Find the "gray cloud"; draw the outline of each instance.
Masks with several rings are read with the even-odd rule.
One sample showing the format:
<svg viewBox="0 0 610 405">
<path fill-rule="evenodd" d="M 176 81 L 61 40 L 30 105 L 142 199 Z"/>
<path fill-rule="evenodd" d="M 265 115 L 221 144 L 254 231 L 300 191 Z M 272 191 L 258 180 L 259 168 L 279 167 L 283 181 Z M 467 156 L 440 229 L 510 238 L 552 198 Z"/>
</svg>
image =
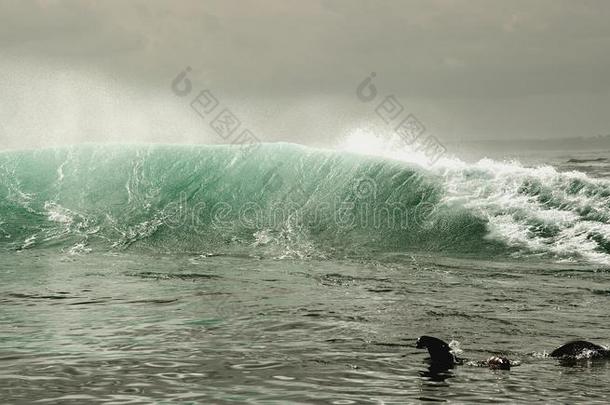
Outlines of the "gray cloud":
<svg viewBox="0 0 610 405">
<path fill-rule="evenodd" d="M 610 102 L 610 24 L 610 3 L 602 0 L 569 1 L 561 0 L 514 1 L 454 0 L 386 1 L 345 0 L 185 1 L 6 1 L 0 1 L 0 51 L 14 60 L 82 67 L 113 77 L 143 96 L 165 91 L 168 98 L 174 96 L 166 89 L 171 78 L 186 65 L 194 67 L 193 78 L 197 83 L 215 88 L 227 101 L 247 112 L 265 139 L 320 143 L 344 126 L 361 121 L 363 112 L 352 94 L 357 84 L 371 71 L 377 72 L 379 88 L 400 98 L 440 135 L 467 139 L 503 137 L 513 134 L 523 137 L 576 136 L 610 132 L 605 106 Z M 308 105 L 324 99 L 324 111 Z M 300 123 L 291 128 L 288 118 Z M 314 111 L 327 117 L 310 116 Z"/>
</svg>

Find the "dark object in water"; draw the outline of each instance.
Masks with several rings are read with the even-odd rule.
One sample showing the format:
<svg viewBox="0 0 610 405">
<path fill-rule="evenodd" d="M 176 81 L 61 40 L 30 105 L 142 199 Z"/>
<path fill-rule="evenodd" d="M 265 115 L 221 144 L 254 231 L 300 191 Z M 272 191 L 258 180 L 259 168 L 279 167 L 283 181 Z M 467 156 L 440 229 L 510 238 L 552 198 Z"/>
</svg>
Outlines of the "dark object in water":
<svg viewBox="0 0 610 405">
<path fill-rule="evenodd" d="M 462 360 L 457 358 L 453 353 L 447 343 L 442 340 L 435 337 L 428 336 L 424 336 L 419 337 L 416 343 L 416 348 L 423 349 L 427 349 L 429 353 L 431 363 L 440 366 L 445 366 L 450 368 L 457 364 L 462 364 Z"/>
<path fill-rule="evenodd" d="M 451 368 L 455 365 L 460 365 L 464 363 L 464 360 L 457 357 L 454 354 L 447 343 L 442 340 L 435 337 L 427 336 L 421 336 L 416 343 L 416 348 L 427 349 L 430 355 L 430 361 L 432 365 L 447 368 Z M 510 370 L 512 363 L 508 358 L 501 356 L 492 356 L 486 360 L 475 363 L 477 366 L 486 367 L 493 369 Z"/>
<path fill-rule="evenodd" d="M 581 356 L 584 358 L 605 358 L 610 359 L 610 351 L 604 347 L 587 341 L 579 340 L 575 340 L 561 346 L 550 353 L 550 357 L 569 359 L 577 359 Z"/>
</svg>

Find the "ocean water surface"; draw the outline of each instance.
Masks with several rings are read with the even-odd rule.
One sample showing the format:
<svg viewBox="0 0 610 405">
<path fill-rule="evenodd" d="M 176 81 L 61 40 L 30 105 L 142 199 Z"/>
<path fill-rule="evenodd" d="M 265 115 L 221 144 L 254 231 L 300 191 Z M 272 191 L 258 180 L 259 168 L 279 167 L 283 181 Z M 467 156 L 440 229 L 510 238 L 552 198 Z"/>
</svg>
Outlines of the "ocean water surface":
<svg viewBox="0 0 610 405">
<path fill-rule="evenodd" d="M 519 162 L 487 159 L 469 163 L 447 157 L 431 166 L 377 149 L 376 156 L 362 156 L 357 146 L 330 151 L 285 144 L 266 144 L 250 151 L 221 146 L 88 146 L 0 153 L 0 397 L 2 403 L 212 404 L 251 403 L 401 404 L 428 401 L 461 403 L 488 402 L 608 403 L 609 364 L 588 360 L 567 366 L 545 355 L 569 339 L 582 338 L 606 345 L 609 341 L 610 253 L 610 152 L 552 152 Z M 521 363 L 507 372 L 463 365 L 438 374 L 428 367 L 427 354 L 413 347 L 418 335 L 434 335 L 453 342 L 463 357 L 478 361 L 499 353 Z"/>
</svg>

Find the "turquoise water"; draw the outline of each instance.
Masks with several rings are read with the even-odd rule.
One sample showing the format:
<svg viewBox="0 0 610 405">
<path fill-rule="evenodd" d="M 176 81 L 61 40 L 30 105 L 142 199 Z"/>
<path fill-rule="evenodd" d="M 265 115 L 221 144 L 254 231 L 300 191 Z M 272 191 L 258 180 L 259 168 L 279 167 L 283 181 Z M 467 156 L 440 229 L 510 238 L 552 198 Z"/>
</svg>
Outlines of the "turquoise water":
<svg viewBox="0 0 610 405">
<path fill-rule="evenodd" d="M 0 397 L 3 403 L 259 403 L 398 404 L 430 400 L 460 403 L 499 402 L 608 403 L 608 364 L 586 361 L 569 367 L 544 355 L 571 338 L 583 338 L 607 345 L 610 284 L 608 278 L 606 230 L 609 190 L 605 160 L 603 152 L 580 156 L 553 154 L 542 162 L 522 164 L 489 160 L 469 164 L 452 159 L 424 169 L 410 162 L 282 145 L 265 145 L 251 154 L 229 147 L 130 146 L 88 146 L 51 150 L 0 153 Z M 459 342 L 464 357 L 477 360 L 501 353 L 522 363 L 508 372 L 463 366 L 438 375 L 429 372 L 424 353 L 414 348 L 415 339 L 424 333 Z"/>
<path fill-rule="evenodd" d="M 483 241 L 484 221 L 463 210 L 439 207 L 443 186 L 431 175 L 413 165 L 376 158 L 309 149 L 294 145 L 267 145 L 247 155 L 233 147 L 110 147 L 94 146 L 66 149 L 0 153 L 2 213 L 15 219 L 2 221 L 3 246 L 10 250 L 53 245 L 79 248 L 99 243 L 101 249 L 133 247 L 158 251 L 198 252 L 203 248 L 215 251 L 243 251 L 253 244 L 262 245 L 270 238 L 295 239 L 296 249 L 308 255 L 307 244 L 325 251 L 371 249 L 399 249 L 404 246 L 460 250 L 465 245 L 481 250 L 491 244 Z"/>
</svg>

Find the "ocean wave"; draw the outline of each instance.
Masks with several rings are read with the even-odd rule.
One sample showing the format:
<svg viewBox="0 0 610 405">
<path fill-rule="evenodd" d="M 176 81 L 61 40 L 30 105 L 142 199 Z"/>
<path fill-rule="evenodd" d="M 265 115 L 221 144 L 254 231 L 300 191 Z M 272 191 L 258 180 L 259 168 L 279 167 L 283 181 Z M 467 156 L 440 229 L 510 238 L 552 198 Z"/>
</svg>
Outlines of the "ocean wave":
<svg viewBox="0 0 610 405">
<path fill-rule="evenodd" d="M 566 260 L 583 258 L 606 263 L 610 246 L 609 209 L 610 183 L 578 172 L 563 173 L 550 166 L 526 167 L 516 162 L 499 162 L 485 159 L 471 165 L 457 159 L 443 158 L 430 168 L 417 160 L 417 154 L 395 148 L 387 142 L 367 139 L 366 156 L 356 146 L 335 150 L 323 150 L 288 144 L 264 144 L 246 154 L 237 146 L 115 146 L 89 145 L 65 148 L 0 153 L 0 247 L 9 250 L 55 247 L 81 255 L 93 250 L 130 249 L 189 252 L 247 252 L 299 258 L 341 253 L 367 255 L 382 251 L 426 251 L 465 254 L 545 255 Z"/>
</svg>

